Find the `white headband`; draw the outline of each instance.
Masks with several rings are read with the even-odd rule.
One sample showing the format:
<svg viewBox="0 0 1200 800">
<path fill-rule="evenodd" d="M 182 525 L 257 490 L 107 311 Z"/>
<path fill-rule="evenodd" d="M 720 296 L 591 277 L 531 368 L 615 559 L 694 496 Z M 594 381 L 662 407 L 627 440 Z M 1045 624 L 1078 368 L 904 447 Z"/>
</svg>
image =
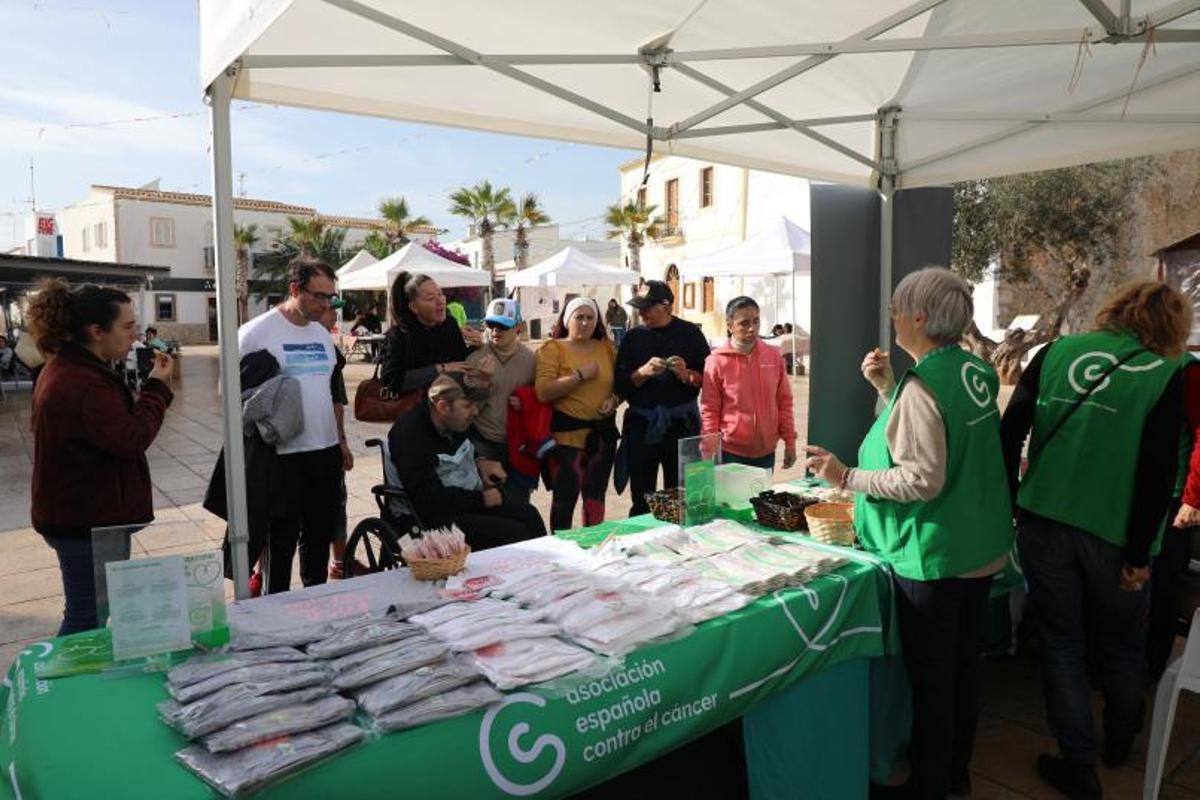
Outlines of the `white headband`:
<svg viewBox="0 0 1200 800">
<path fill-rule="evenodd" d="M 582 307 L 587 307 L 592 309 L 598 321 L 600 315 L 598 306 L 594 299 L 587 297 L 576 297 L 567 304 L 563 317 L 564 325 L 569 322 L 575 312 Z"/>
</svg>

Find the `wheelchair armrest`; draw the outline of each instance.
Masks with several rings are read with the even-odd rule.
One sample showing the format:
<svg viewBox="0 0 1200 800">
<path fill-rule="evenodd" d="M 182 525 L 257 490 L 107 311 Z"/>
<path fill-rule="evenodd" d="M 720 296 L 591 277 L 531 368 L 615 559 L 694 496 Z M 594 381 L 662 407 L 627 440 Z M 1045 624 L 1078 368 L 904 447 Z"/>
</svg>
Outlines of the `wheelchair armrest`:
<svg viewBox="0 0 1200 800">
<path fill-rule="evenodd" d="M 371 491 L 374 495 L 407 500 L 409 495 L 403 488 L 392 486 L 385 484 L 380 484 L 372 487 Z"/>
<path fill-rule="evenodd" d="M 382 447 L 382 439 L 377 438 L 366 439 L 365 444 L 368 447 Z"/>
</svg>

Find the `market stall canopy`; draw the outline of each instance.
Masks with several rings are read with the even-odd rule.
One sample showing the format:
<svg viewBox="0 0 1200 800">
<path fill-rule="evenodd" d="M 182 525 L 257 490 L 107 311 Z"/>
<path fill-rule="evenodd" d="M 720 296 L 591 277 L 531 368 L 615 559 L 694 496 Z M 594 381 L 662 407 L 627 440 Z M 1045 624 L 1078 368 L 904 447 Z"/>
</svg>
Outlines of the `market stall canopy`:
<svg viewBox="0 0 1200 800">
<path fill-rule="evenodd" d="M 1200 146 L 1200 0 L 1008 0 L 878 0 L 831 4 L 821 0 L 620 0 L 591 4 L 528 0 L 516 5 L 459 0 L 418 4 L 397 0 L 200 0 L 202 85 L 235 65 L 234 98 L 644 150 L 648 134 L 672 154 L 861 186 L 876 186 L 881 173 L 896 175 L 896 188 L 908 188 Z"/>
<path fill-rule="evenodd" d="M 637 272 L 612 265 L 595 258 L 572 246 L 567 246 L 549 258 L 529 268 L 505 275 L 506 288 L 528 287 L 586 286 L 620 284 L 637 284 L 641 277 Z"/>
<path fill-rule="evenodd" d="M 351 273 L 338 282 L 339 291 L 374 290 L 388 290 L 395 273 L 402 271 L 427 274 L 443 288 L 490 286 L 490 280 L 487 272 L 462 265 L 432 252 L 416 242 L 412 242 L 384 259 Z"/>
<path fill-rule="evenodd" d="M 377 259 L 364 249 L 357 253 L 336 271 L 337 278 L 340 280 L 353 273 L 377 263 Z"/>
<path fill-rule="evenodd" d="M 696 280 L 711 276 L 738 276 L 783 275 L 810 271 L 811 241 L 809 232 L 785 217 L 780 217 L 758 233 L 741 242 L 711 253 L 686 259 L 680 266 L 681 280 Z"/>
</svg>

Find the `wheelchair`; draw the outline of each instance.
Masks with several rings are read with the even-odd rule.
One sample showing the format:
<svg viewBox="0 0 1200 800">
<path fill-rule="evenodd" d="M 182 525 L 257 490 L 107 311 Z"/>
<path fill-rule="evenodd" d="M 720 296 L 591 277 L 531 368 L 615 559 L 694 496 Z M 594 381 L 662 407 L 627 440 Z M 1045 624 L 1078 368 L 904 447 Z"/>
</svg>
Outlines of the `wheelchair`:
<svg viewBox="0 0 1200 800">
<path fill-rule="evenodd" d="M 372 493 L 380 512 L 379 516 L 362 520 L 349 535 L 343 560 L 344 575 L 351 576 L 359 554 L 371 573 L 400 568 L 403 564 L 398 539 L 405 534 L 415 535 L 420 532 L 421 526 L 391 459 L 386 439 L 372 438 L 365 441 L 367 447 L 379 447 L 385 483 L 372 486 Z"/>
</svg>

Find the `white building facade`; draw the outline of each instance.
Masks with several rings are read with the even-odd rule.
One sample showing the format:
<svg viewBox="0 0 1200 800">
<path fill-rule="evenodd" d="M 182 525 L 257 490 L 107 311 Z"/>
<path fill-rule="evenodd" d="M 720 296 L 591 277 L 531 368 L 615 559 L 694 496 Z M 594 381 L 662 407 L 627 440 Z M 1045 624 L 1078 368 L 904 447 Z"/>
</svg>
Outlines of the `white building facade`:
<svg viewBox="0 0 1200 800">
<path fill-rule="evenodd" d="M 793 282 L 789 277 L 733 278 L 710 278 L 680 283 L 677 265 L 687 258 L 703 255 L 740 243 L 784 216 L 806 230 L 810 227 L 808 180 L 673 156 L 656 156 L 651 160 L 648 181 L 643 189 L 644 158 L 629 162 L 620 167 L 621 203 L 635 202 L 644 191 L 644 201 L 664 223 L 666 233 L 657 240 L 648 240 L 639 253 L 643 279 L 665 280 L 672 286 L 676 299 L 676 315 L 700 324 L 710 339 L 725 337 L 724 305 L 736 295 L 746 294 L 760 302 L 765 334 L 775 323 L 795 322 L 810 331 L 809 275 L 797 276 L 793 304 Z M 628 266 L 628 247 L 622 242 L 622 264 Z"/>
<path fill-rule="evenodd" d="M 65 257 L 102 262 L 169 265 L 171 277 L 155 279 L 139 298 L 142 326 L 155 326 L 162 337 L 189 343 L 217 341 L 215 274 L 211 199 L 209 195 L 163 191 L 154 184 L 140 188 L 94 185 L 85 199 L 58 212 L 58 223 Z M 357 248 L 372 230 L 383 228 L 383 221 L 348 217 L 322 216 L 313 208 L 272 201 L 237 197 L 234 202 L 234 222 L 241 226 L 256 225 L 259 239 L 252 252 L 268 252 L 290 229 L 287 217 L 320 218 L 331 227 L 346 228 L 345 248 Z M 252 293 L 251 315 L 264 311 L 268 303 L 255 301 Z"/>
</svg>

